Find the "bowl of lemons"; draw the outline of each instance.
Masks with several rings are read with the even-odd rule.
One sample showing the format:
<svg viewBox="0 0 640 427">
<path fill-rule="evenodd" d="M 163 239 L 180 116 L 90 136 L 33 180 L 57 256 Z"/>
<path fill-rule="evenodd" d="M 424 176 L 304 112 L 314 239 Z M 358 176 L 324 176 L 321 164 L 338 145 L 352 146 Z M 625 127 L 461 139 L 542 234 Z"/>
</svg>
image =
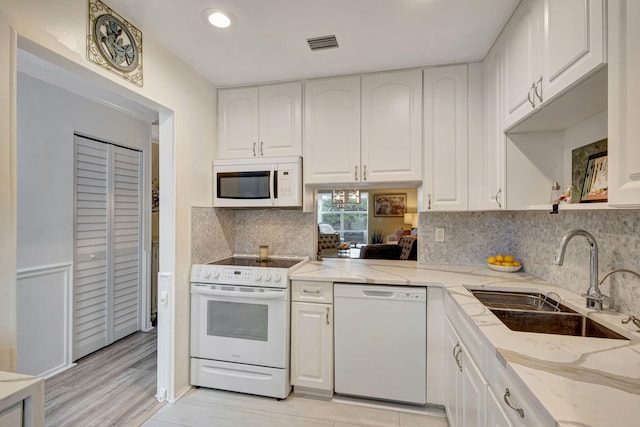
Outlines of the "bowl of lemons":
<svg viewBox="0 0 640 427">
<path fill-rule="evenodd" d="M 487 259 L 487 266 L 491 269 L 495 271 L 506 272 L 510 272 L 510 273 L 519 271 L 522 267 L 522 264 L 518 261 L 511 255 L 498 254 L 494 256 L 489 256 Z"/>
</svg>

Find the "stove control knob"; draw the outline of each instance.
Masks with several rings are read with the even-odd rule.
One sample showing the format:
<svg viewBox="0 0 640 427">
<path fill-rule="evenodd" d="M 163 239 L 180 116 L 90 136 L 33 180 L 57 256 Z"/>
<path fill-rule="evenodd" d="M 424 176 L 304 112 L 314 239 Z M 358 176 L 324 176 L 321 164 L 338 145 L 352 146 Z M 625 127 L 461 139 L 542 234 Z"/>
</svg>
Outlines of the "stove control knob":
<svg viewBox="0 0 640 427">
<path fill-rule="evenodd" d="M 210 278 L 211 274 L 211 272 L 207 269 L 206 268 L 202 270 L 202 277 L 206 279 Z"/>
<path fill-rule="evenodd" d="M 274 281 L 277 282 L 281 280 L 281 275 L 279 273 L 275 273 L 274 276 Z"/>
<path fill-rule="evenodd" d="M 256 272 L 254 277 L 255 277 L 256 282 L 257 281 L 261 281 L 262 279 L 262 273 L 258 272 Z"/>
<path fill-rule="evenodd" d="M 214 270 L 212 273 L 212 277 L 215 279 L 219 277 L 220 274 L 218 270 Z"/>
<path fill-rule="evenodd" d="M 271 274 L 269 273 L 265 273 L 265 281 L 270 281 L 271 279 Z"/>
</svg>

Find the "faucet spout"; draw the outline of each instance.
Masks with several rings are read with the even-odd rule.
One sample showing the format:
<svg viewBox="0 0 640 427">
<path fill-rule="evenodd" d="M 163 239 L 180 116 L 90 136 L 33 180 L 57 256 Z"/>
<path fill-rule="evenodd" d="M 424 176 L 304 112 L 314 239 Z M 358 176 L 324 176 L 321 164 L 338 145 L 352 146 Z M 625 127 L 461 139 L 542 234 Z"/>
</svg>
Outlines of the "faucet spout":
<svg viewBox="0 0 640 427">
<path fill-rule="evenodd" d="M 601 310 L 603 301 L 606 296 L 602 294 L 599 288 L 598 277 L 598 247 L 595 237 L 590 233 L 581 229 L 576 229 L 570 231 L 563 236 L 554 257 L 554 264 L 562 267 L 567 244 L 571 240 L 576 236 L 581 236 L 585 237 L 590 247 L 590 276 L 589 287 L 586 293 L 582 295 L 586 297 L 586 307 Z"/>
</svg>

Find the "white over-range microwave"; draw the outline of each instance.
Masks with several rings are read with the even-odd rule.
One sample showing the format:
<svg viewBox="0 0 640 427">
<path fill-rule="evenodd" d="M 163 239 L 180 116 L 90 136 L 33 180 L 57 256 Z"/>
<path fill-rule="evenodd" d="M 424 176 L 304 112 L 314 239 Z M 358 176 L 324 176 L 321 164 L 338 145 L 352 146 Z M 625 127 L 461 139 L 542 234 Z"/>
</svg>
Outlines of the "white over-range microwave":
<svg viewBox="0 0 640 427">
<path fill-rule="evenodd" d="M 302 157 L 275 157 L 273 158 L 259 158 L 216 160 L 213 164 L 213 182 L 214 196 L 213 201 L 214 207 L 248 208 L 263 207 L 302 207 Z"/>
</svg>

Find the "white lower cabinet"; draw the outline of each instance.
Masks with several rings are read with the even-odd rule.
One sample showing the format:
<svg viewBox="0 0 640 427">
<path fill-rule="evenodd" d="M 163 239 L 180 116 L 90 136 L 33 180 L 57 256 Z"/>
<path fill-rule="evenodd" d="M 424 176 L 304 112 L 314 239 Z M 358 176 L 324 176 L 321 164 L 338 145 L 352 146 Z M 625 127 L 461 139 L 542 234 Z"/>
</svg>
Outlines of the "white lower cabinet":
<svg viewBox="0 0 640 427">
<path fill-rule="evenodd" d="M 446 360 L 445 370 L 450 381 L 449 385 L 450 389 L 449 396 L 445 405 L 449 419 L 449 423 L 453 426 L 473 427 L 486 425 L 486 399 L 487 383 L 480 370 L 471 357 L 467 349 L 462 342 L 451 323 L 447 322 L 448 329 L 446 336 L 450 356 Z"/>
<path fill-rule="evenodd" d="M 334 370 L 333 363 L 333 307 L 332 282 L 315 282 L 293 281 L 292 287 L 291 330 L 291 384 L 298 389 L 332 394 Z"/>
</svg>

